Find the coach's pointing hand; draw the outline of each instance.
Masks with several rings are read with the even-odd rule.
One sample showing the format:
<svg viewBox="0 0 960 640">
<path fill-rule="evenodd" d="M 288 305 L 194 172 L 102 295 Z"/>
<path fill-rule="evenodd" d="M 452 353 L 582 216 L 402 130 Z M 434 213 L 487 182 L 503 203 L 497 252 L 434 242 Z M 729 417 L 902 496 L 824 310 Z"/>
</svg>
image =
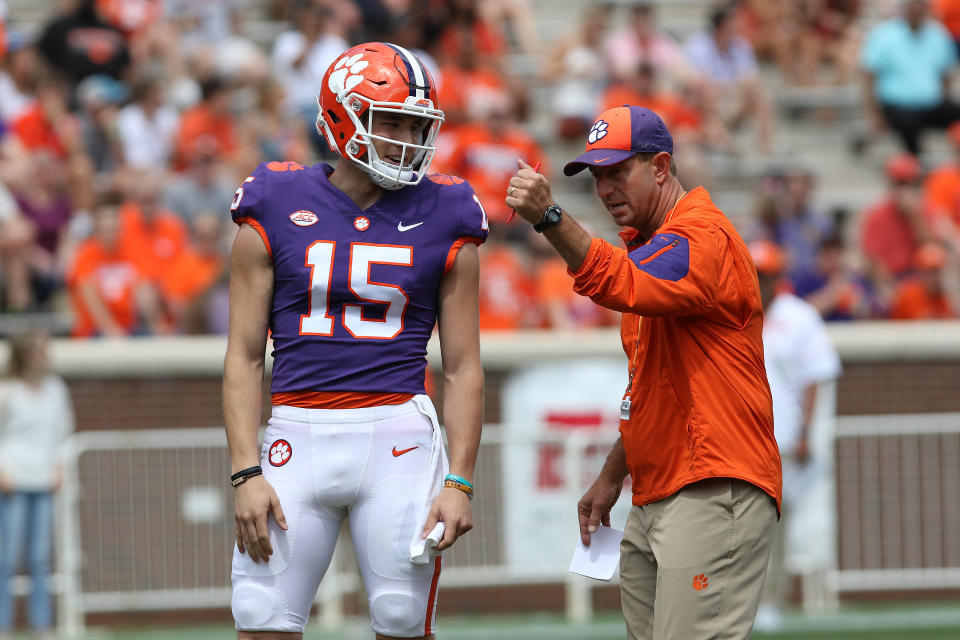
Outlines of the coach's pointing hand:
<svg viewBox="0 0 960 640">
<path fill-rule="evenodd" d="M 545 209 L 554 203 L 547 178 L 521 159 L 517 159 L 518 171 L 510 180 L 505 200 L 506 204 L 517 212 L 521 217 L 531 223 L 536 223 L 540 221 Z"/>
<path fill-rule="evenodd" d="M 269 563 L 269 556 L 273 554 L 267 523 L 269 514 L 272 513 L 281 529 L 286 530 L 288 526 L 276 492 L 262 475 L 249 479 L 235 488 L 235 513 L 237 546 L 240 553 L 249 553 L 251 559 L 258 563 L 260 558 Z"/>
</svg>

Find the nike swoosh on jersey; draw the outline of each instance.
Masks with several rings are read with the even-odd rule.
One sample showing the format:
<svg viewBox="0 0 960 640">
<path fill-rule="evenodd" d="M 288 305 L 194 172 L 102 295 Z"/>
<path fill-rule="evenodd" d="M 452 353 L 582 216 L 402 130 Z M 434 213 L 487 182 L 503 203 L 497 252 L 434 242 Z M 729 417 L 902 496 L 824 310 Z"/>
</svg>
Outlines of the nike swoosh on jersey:
<svg viewBox="0 0 960 640">
<path fill-rule="evenodd" d="M 393 457 L 397 457 L 418 448 L 420 446 L 415 446 L 410 448 L 401 450 L 397 450 L 396 446 L 394 446 L 392 451 Z"/>
<path fill-rule="evenodd" d="M 412 229 L 421 225 L 425 222 L 422 221 L 411 225 L 405 225 L 401 222 L 398 222 L 397 229 L 398 227 L 398 231 L 403 232 Z"/>
</svg>

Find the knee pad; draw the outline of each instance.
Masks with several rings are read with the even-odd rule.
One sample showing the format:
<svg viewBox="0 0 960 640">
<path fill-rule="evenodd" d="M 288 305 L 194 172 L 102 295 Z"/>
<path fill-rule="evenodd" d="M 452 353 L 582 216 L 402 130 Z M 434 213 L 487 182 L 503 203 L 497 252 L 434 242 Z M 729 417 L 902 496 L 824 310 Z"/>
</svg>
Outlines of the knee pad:
<svg viewBox="0 0 960 640">
<path fill-rule="evenodd" d="M 375 632 L 384 635 L 399 637 L 419 637 L 424 635 L 424 628 L 426 611 L 425 604 L 418 598 L 412 594 L 399 592 L 384 592 L 371 597 L 370 604 L 371 626 Z"/>
<path fill-rule="evenodd" d="M 287 631 L 284 627 L 288 626 L 286 612 L 287 608 L 286 599 L 283 593 L 276 589 L 253 584 L 245 584 L 234 588 L 232 597 L 231 606 L 237 629 L 247 631 Z"/>
</svg>

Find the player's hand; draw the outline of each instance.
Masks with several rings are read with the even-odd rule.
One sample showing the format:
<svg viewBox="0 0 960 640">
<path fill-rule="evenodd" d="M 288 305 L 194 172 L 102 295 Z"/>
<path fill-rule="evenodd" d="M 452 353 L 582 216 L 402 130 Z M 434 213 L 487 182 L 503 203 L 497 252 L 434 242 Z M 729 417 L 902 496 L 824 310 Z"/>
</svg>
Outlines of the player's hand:
<svg viewBox="0 0 960 640">
<path fill-rule="evenodd" d="M 278 524 L 285 531 L 288 527 L 277 494 L 262 475 L 248 479 L 236 487 L 235 495 L 236 544 L 240 553 L 248 553 L 253 561 L 258 563 L 261 558 L 264 562 L 269 562 L 269 557 L 273 552 L 267 525 L 268 514 L 272 513 Z"/>
<path fill-rule="evenodd" d="M 464 492 L 454 488 L 444 487 L 434 500 L 420 537 L 425 538 L 439 521 L 445 523 L 445 534 L 436 547 L 437 551 L 441 551 L 449 547 L 461 536 L 473 528 L 472 519 L 472 511 L 469 497 Z"/>
<path fill-rule="evenodd" d="M 600 525 L 610 526 L 610 511 L 617 500 L 623 487 L 623 482 L 613 482 L 601 474 L 578 502 L 578 516 L 581 539 L 585 547 L 590 545 L 590 535 L 597 530 Z"/>
<path fill-rule="evenodd" d="M 546 208 L 554 203 L 547 178 L 521 159 L 517 159 L 518 171 L 510 180 L 505 200 L 506 204 L 527 221 L 533 223 L 539 222 Z"/>
</svg>

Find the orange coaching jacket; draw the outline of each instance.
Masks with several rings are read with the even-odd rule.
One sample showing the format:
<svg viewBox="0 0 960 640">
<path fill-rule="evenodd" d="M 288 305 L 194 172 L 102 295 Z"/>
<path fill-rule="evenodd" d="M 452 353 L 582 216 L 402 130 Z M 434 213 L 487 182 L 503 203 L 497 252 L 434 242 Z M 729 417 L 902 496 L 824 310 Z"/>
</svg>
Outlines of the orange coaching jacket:
<svg viewBox="0 0 960 640">
<path fill-rule="evenodd" d="M 688 484 L 711 477 L 740 478 L 761 488 L 781 504 L 781 465 L 773 428 L 771 397 L 765 374 L 762 341 L 762 311 L 756 269 L 743 240 L 703 188 L 693 189 L 680 200 L 648 243 L 644 244 L 635 229 L 623 233 L 627 251 L 595 238 L 575 278 L 575 290 L 600 304 L 623 312 L 620 336 L 633 373 L 629 420 L 621 420 L 620 432 L 633 485 L 633 505 L 643 505 L 667 497 Z"/>
</svg>

